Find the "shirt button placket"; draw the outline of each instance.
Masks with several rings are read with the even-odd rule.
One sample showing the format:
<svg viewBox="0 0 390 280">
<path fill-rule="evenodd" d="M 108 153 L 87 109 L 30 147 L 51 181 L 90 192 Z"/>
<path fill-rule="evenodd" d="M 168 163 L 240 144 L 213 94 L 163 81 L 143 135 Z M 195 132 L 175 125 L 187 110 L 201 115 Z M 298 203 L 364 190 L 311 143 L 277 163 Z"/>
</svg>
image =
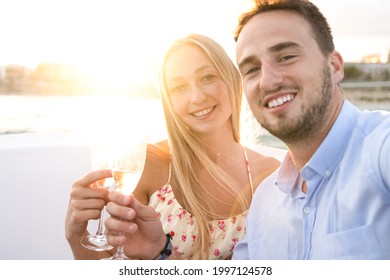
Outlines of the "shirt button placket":
<svg viewBox="0 0 390 280">
<path fill-rule="evenodd" d="M 304 205 L 302 210 L 303 214 L 304 240 L 304 255 L 304 259 L 309 259 L 311 250 L 311 238 L 313 227 L 313 222 L 314 218 L 312 209 L 308 206 Z"/>
</svg>

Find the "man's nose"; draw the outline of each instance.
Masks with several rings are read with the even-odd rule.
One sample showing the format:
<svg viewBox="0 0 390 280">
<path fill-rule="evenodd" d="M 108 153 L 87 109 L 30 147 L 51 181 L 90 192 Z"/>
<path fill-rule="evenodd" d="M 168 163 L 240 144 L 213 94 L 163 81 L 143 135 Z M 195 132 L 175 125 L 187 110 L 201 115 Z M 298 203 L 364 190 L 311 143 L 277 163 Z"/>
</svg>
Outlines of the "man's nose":
<svg viewBox="0 0 390 280">
<path fill-rule="evenodd" d="M 283 81 L 283 77 L 281 72 L 273 66 L 264 64 L 262 66 L 261 72 L 261 76 L 259 82 L 259 86 L 261 90 L 266 91 L 272 91 L 279 87 L 280 85 Z"/>
</svg>

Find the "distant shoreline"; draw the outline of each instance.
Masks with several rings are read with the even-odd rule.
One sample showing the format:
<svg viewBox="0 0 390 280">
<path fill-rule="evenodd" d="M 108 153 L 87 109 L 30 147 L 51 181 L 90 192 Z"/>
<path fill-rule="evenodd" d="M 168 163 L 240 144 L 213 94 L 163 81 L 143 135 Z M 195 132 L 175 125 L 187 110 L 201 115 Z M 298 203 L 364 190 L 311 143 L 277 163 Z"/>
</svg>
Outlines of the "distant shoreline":
<svg viewBox="0 0 390 280">
<path fill-rule="evenodd" d="M 343 88 L 343 92 L 346 99 L 356 102 L 375 102 L 373 103 L 381 102 L 390 103 L 390 89 L 384 89 L 378 88 L 380 89 L 364 88 L 360 89 L 354 88 Z M 20 93 L 22 92 L 1 92 L 0 90 L 0 95 L 7 96 L 93 96 L 95 95 L 90 93 L 86 94 L 84 93 L 78 94 L 56 94 L 58 93 L 50 94 L 46 93 L 26 92 Z M 120 96 L 128 96 L 149 99 L 154 99 L 160 97 L 154 93 L 148 94 L 143 94 L 135 95 L 124 93 L 118 95 Z"/>
<path fill-rule="evenodd" d="M 389 103 L 390 105 L 390 89 L 381 89 L 377 90 L 369 89 L 343 89 L 344 94 L 345 98 L 349 100 L 354 103 Z"/>
</svg>

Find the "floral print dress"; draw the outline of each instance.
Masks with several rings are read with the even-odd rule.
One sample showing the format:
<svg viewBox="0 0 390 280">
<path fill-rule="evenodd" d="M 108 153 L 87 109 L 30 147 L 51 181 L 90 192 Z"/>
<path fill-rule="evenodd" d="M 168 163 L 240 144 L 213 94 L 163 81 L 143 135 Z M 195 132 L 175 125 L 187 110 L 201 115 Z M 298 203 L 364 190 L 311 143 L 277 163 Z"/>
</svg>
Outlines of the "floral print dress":
<svg viewBox="0 0 390 280">
<path fill-rule="evenodd" d="M 169 233 L 172 237 L 172 249 L 180 253 L 183 259 L 190 259 L 194 252 L 193 244 L 197 237 L 196 232 L 196 219 L 179 204 L 175 197 L 169 182 L 152 194 L 149 203 L 157 212 L 162 223 L 164 232 Z M 224 259 L 231 259 L 232 254 L 236 243 L 244 238 L 245 234 L 245 222 L 247 211 L 239 215 L 224 219 L 211 221 L 209 222 L 212 243 L 209 246 L 209 259 L 223 260 Z M 247 167 L 250 184 L 252 185 L 252 181 L 246 153 L 245 154 Z"/>
</svg>

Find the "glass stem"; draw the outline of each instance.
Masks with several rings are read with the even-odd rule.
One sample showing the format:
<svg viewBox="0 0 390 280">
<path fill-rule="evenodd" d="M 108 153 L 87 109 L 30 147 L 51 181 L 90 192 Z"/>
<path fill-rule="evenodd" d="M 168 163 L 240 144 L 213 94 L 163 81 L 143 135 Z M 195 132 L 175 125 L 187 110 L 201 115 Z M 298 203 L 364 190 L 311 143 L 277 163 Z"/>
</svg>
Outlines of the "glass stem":
<svg viewBox="0 0 390 280">
<path fill-rule="evenodd" d="M 124 246 L 122 245 L 120 246 L 118 246 L 116 251 L 115 256 L 116 258 L 120 257 L 118 258 L 126 258 L 127 260 L 127 257 L 124 252 Z"/>
<path fill-rule="evenodd" d="M 98 224 L 98 228 L 96 233 L 95 236 L 102 236 L 104 235 L 103 230 L 103 224 L 104 212 L 105 208 L 103 208 L 101 212 L 100 218 Z"/>
<path fill-rule="evenodd" d="M 114 255 L 112 258 L 114 259 L 121 260 L 127 260 L 129 259 L 126 255 L 124 251 L 124 247 L 125 246 L 122 245 L 118 246 Z M 120 232 L 119 235 L 124 235 L 124 233 L 122 232 Z"/>
</svg>

